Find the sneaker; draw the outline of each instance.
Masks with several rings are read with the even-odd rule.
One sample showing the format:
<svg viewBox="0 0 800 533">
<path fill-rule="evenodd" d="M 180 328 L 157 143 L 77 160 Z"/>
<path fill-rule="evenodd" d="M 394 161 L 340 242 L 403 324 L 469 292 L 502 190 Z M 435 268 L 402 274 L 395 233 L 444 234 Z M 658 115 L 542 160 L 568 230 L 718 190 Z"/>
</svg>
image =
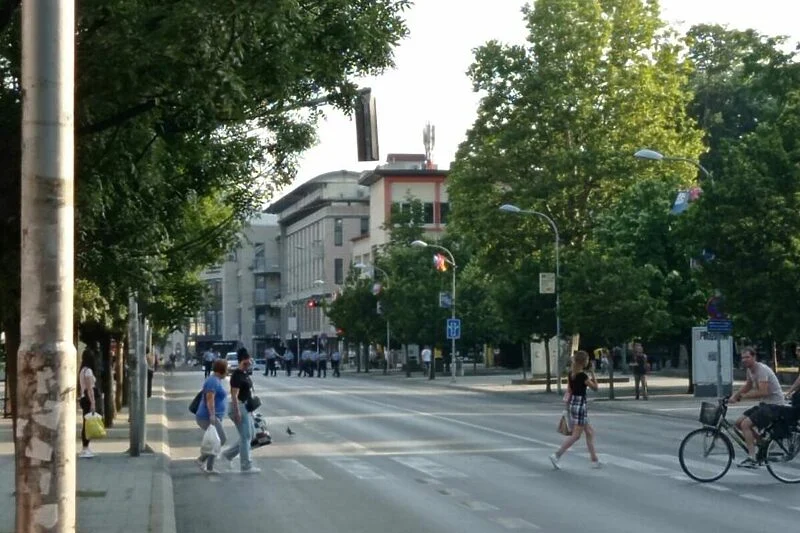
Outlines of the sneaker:
<svg viewBox="0 0 800 533">
<path fill-rule="evenodd" d="M 197 466 L 202 472 L 206 472 L 207 471 L 206 467 L 206 463 L 203 459 L 198 458 L 194 461 Z"/>
<path fill-rule="evenodd" d="M 80 452 L 79 457 L 82 458 L 91 458 L 95 457 L 95 454 L 90 450 L 91 449 L 85 448 Z"/>
<path fill-rule="evenodd" d="M 256 474 L 261 472 L 261 469 L 257 467 L 251 467 L 247 469 L 244 469 L 240 472 L 243 474 Z"/>
<path fill-rule="evenodd" d="M 208 474 L 217 475 L 221 475 L 222 472 L 216 468 L 211 468 L 213 469 L 205 469 L 204 471 Z"/>
<path fill-rule="evenodd" d="M 549 457 L 550 461 L 552 464 L 555 470 L 560 470 L 559 459 L 555 454 L 551 454 Z"/>
<path fill-rule="evenodd" d="M 591 468 L 594 469 L 599 469 L 603 468 L 603 464 L 602 462 L 598 460 L 599 461 L 592 461 L 591 464 Z"/>
<path fill-rule="evenodd" d="M 751 457 L 747 457 L 739 463 L 738 464 L 737 466 L 741 468 L 745 468 L 754 469 L 759 467 L 759 464 L 752 458 Z"/>
</svg>

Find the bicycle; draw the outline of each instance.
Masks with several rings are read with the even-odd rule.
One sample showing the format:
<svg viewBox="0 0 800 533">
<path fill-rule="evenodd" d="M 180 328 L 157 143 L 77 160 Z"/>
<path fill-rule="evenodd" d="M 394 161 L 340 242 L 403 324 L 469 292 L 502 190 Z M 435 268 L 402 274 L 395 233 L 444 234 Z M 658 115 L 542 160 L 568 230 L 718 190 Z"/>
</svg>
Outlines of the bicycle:
<svg viewBox="0 0 800 533">
<path fill-rule="evenodd" d="M 681 467 L 684 473 L 692 479 L 699 482 L 712 482 L 718 480 L 728 472 L 735 456 L 733 443 L 735 443 L 747 454 L 747 448 L 744 437 L 737 427 L 726 419 L 728 407 L 728 396 L 719 400 L 717 404 L 706 402 L 701 403 L 699 420 L 704 427 L 692 431 L 684 437 L 680 445 L 678 454 Z M 757 441 L 756 461 L 760 464 L 764 464 L 771 475 L 778 480 L 785 483 L 800 483 L 800 424 L 797 417 L 797 407 L 786 407 L 786 413 L 774 421 L 762 431 Z"/>
</svg>

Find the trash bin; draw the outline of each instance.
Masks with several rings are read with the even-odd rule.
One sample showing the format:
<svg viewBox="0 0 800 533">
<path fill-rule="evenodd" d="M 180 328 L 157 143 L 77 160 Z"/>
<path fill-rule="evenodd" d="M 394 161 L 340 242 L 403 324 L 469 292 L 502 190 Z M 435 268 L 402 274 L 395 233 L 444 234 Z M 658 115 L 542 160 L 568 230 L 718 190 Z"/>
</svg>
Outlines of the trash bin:
<svg viewBox="0 0 800 533">
<path fill-rule="evenodd" d="M 463 357 L 457 357 L 456 360 L 456 375 L 460 377 L 464 377 L 464 361 Z"/>
</svg>

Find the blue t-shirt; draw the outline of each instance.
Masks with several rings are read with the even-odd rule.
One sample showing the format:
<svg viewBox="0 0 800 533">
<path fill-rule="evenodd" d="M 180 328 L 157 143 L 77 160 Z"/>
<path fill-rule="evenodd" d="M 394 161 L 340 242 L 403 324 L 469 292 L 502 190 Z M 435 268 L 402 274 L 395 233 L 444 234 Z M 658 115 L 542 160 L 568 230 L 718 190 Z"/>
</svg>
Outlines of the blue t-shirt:
<svg viewBox="0 0 800 533">
<path fill-rule="evenodd" d="M 206 396 L 208 392 L 215 392 L 215 416 L 220 419 L 224 417 L 226 409 L 226 399 L 228 394 L 220 378 L 212 374 L 205 382 L 202 389 L 202 400 L 198 408 L 196 415 L 197 418 L 207 420 L 210 418 L 206 401 Z"/>
</svg>

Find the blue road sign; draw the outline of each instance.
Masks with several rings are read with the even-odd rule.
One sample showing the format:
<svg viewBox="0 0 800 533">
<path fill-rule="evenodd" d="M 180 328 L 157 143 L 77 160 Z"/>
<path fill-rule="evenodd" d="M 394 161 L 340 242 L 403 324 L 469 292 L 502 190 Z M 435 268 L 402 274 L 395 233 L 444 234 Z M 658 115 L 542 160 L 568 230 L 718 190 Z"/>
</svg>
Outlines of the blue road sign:
<svg viewBox="0 0 800 533">
<path fill-rule="evenodd" d="M 718 333 L 727 334 L 731 333 L 733 328 L 733 324 L 732 320 L 728 319 L 709 319 L 707 323 L 707 331 L 710 333 Z"/>
<path fill-rule="evenodd" d="M 454 319 L 450 318 L 452 319 L 447 319 L 446 331 L 448 340 L 455 339 L 460 339 L 461 327 L 461 323 L 460 319 Z"/>
</svg>

